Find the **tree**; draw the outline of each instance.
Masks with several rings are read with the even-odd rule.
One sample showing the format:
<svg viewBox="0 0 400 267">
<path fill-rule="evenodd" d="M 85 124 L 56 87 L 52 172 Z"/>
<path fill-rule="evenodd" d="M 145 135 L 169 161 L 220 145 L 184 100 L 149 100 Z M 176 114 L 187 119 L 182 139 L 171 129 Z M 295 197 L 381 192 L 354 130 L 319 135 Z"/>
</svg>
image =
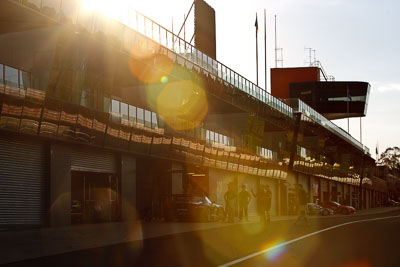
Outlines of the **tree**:
<svg viewBox="0 0 400 267">
<path fill-rule="evenodd" d="M 391 172 L 395 172 L 400 173 L 400 148 L 398 147 L 389 147 L 382 153 L 381 154 L 378 160 L 377 164 L 382 166 L 387 166 Z"/>
<path fill-rule="evenodd" d="M 389 197 L 395 199 L 400 199 L 400 147 L 389 147 L 381 154 L 378 160 L 377 165 L 383 166 L 387 167 L 389 171 L 389 175 L 387 175 Z"/>
</svg>

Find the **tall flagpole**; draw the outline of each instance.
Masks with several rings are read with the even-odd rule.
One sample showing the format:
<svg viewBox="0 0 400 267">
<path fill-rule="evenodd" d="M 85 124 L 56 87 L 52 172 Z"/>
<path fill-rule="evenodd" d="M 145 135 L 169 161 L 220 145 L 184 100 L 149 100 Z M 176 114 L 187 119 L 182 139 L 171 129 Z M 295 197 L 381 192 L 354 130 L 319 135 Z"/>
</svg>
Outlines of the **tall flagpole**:
<svg viewBox="0 0 400 267">
<path fill-rule="evenodd" d="M 275 68 L 277 68 L 277 37 L 276 22 L 276 15 L 274 16 L 275 20 Z"/>
<path fill-rule="evenodd" d="M 265 91 L 267 91 L 267 47 L 266 30 L 266 9 L 264 9 L 264 37 L 265 59 Z"/>
<path fill-rule="evenodd" d="M 347 101 L 346 101 L 347 103 L 347 122 L 348 134 L 349 132 L 349 90 L 347 85 L 346 89 L 347 87 L 347 99 L 346 97 Z"/>
<path fill-rule="evenodd" d="M 256 14 L 256 19 L 255 23 L 256 31 L 256 77 L 257 81 L 256 83 L 258 87 L 258 27 L 257 12 Z"/>
</svg>

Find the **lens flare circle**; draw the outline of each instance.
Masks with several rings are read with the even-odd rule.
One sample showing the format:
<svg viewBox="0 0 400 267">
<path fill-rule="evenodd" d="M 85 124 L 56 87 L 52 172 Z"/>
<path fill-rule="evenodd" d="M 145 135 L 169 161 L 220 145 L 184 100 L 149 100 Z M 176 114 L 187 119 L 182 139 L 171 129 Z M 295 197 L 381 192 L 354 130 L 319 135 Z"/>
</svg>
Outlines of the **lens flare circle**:
<svg viewBox="0 0 400 267">
<path fill-rule="evenodd" d="M 168 77 L 164 75 L 164 76 L 161 77 L 160 81 L 162 84 L 166 84 L 168 81 Z"/>
<path fill-rule="evenodd" d="M 190 80 L 182 80 L 178 81 L 170 82 L 165 85 L 160 92 L 157 99 L 157 109 L 162 119 L 172 128 L 176 130 L 186 130 L 196 128 L 204 119 L 208 111 L 208 104 L 206 94 L 203 88 L 198 84 Z"/>
<path fill-rule="evenodd" d="M 278 245 L 285 242 L 284 240 L 278 240 L 268 243 L 265 247 L 265 249 L 274 248 L 272 247 L 279 246 L 267 252 L 265 254 L 265 258 L 269 260 L 267 261 L 273 262 L 277 262 L 275 261 L 279 260 L 286 250 L 286 246 L 280 246 Z"/>
<path fill-rule="evenodd" d="M 170 59 L 163 55 L 159 54 L 155 54 L 155 55 L 145 48 L 140 48 L 140 46 L 135 46 L 130 48 L 129 65 L 129 69 L 132 75 L 136 77 L 140 81 L 146 84 L 153 84 L 164 83 L 168 82 L 168 77 L 173 70 L 174 64 Z"/>
</svg>

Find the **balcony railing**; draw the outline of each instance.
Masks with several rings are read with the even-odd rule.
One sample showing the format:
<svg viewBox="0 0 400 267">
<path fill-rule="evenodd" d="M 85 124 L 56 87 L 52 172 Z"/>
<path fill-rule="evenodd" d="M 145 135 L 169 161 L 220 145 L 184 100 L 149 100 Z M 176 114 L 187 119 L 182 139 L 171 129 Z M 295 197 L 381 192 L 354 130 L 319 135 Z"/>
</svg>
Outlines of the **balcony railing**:
<svg viewBox="0 0 400 267">
<path fill-rule="evenodd" d="M 64 21 L 80 24 L 90 32 L 97 32 L 99 31 L 108 32 L 116 37 L 116 39 L 126 44 L 131 42 L 133 30 L 150 39 L 173 52 L 173 58 L 181 62 L 184 67 L 193 64 L 198 66 L 212 75 L 219 78 L 246 93 L 259 100 L 289 117 L 293 117 L 292 108 L 277 98 L 273 97 L 264 89 L 256 85 L 252 82 L 220 62 L 208 56 L 196 48 L 191 44 L 179 37 L 164 27 L 127 5 L 126 13 L 117 18 L 110 19 L 96 12 L 89 13 L 81 10 L 81 4 L 82 0 L 77 0 L 73 1 L 69 0 L 54 0 L 30 1 L 13 0 L 14 2 L 23 3 L 29 7 L 46 15 L 52 14 L 51 18 L 61 22 Z M 121 24 L 114 28 L 111 21 L 117 21 Z M 66 16 L 72 14 L 70 18 Z M 191 62 L 186 65 L 186 61 Z"/>
<path fill-rule="evenodd" d="M 0 131 L 4 130 L 47 138 L 128 151 L 134 153 L 166 159 L 171 159 L 214 168 L 222 169 L 254 175 L 270 177 L 280 179 L 286 179 L 287 171 L 287 166 L 277 159 L 266 159 L 240 148 L 232 146 L 206 142 L 206 141 L 183 133 L 171 132 L 166 133 L 163 128 L 153 128 L 141 123 L 126 123 L 122 120 L 115 120 L 115 116 L 121 115 L 110 112 L 103 112 L 67 102 L 56 98 L 49 97 L 42 91 L 29 88 L 27 90 L 15 87 L 5 90 L 3 85 L 0 89 Z"/>
<path fill-rule="evenodd" d="M 362 151 L 366 154 L 369 154 L 369 148 L 365 146 L 348 133 L 338 126 L 320 114 L 312 108 L 299 99 L 287 99 L 286 101 L 295 111 L 300 112 L 309 118 L 334 134 L 341 137 Z"/>
</svg>

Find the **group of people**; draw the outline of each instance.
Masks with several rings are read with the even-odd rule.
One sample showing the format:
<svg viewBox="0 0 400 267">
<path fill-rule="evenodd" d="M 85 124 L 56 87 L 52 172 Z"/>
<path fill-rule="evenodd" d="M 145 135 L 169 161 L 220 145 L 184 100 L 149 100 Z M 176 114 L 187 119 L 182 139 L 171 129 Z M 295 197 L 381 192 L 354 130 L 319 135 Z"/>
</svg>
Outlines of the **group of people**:
<svg viewBox="0 0 400 267">
<path fill-rule="evenodd" d="M 233 183 L 230 183 L 226 192 L 224 196 L 225 204 L 225 218 L 229 223 L 234 221 L 235 208 L 238 203 L 239 209 L 239 218 L 240 222 L 244 217 L 247 222 L 248 220 L 248 207 L 252 197 L 245 184 L 241 185 L 241 190 L 237 195 Z M 268 185 L 259 185 L 257 193 L 254 193 L 253 189 L 251 189 L 251 193 L 257 201 L 257 210 L 260 217 L 260 222 L 265 224 L 265 223 L 270 221 L 270 212 L 272 197 L 272 193 Z"/>
<path fill-rule="evenodd" d="M 260 218 L 260 222 L 263 224 L 270 222 L 270 211 L 272 199 L 272 193 L 268 185 L 264 185 L 260 184 L 256 194 L 251 188 L 251 195 L 244 183 L 241 187 L 241 191 L 237 194 L 233 183 L 230 183 L 226 192 L 224 196 L 225 204 L 225 210 L 224 221 L 227 220 L 227 222 L 234 222 L 235 208 L 238 204 L 239 210 L 239 218 L 240 222 L 244 217 L 247 222 L 248 220 L 248 206 L 251 200 L 252 196 L 256 199 L 257 203 L 257 212 Z M 295 225 L 302 219 L 308 226 L 307 211 L 308 195 L 301 184 L 296 184 L 296 199 L 298 207 L 298 216 Z"/>
</svg>

